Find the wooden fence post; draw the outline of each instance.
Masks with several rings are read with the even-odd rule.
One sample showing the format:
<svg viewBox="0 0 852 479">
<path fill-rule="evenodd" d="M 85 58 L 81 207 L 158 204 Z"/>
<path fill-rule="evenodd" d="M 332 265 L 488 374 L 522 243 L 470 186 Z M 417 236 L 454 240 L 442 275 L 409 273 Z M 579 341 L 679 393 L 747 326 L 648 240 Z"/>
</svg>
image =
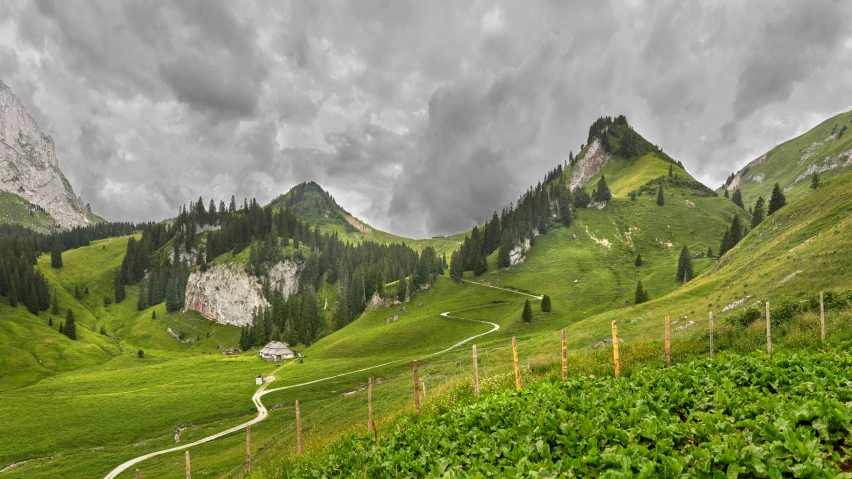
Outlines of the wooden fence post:
<svg viewBox="0 0 852 479">
<path fill-rule="evenodd" d="M 771 342 L 771 326 L 770 303 L 767 301 L 765 305 L 766 309 L 766 327 L 767 349 L 767 354 L 771 354 L 772 345 Z"/>
<path fill-rule="evenodd" d="M 619 357 L 618 342 L 616 321 L 614 319 L 612 322 L 613 350 L 613 356 L 615 371 L 615 377 L 618 378 L 620 374 L 620 364 Z"/>
<path fill-rule="evenodd" d="M 246 440 L 246 460 L 247 474 L 251 475 L 251 462 L 250 441 L 251 434 L 250 431 L 250 425 L 247 425 Z"/>
<path fill-rule="evenodd" d="M 371 427 L 373 421 L 372 416 L 372 377 L 368 377 L 367 394 L 367 431 L 369 435 Z"/>
<path fill-rule="evenodd" d="M 135 471 L 135 473 L 136 479 L 141 479 L 141 474 L 140 469 L 137 468 Z"/>
<path fill-rule="evenodd" d="M 670 335 L 670 320 L 669 315 L 665 315 L 665 352 L 666 368 L 671 368 L 671 358 Z"/>
<path fill-rule="evenodd" d="M 824 295 L 822 291 L 820 293 L 820 313 L 821 335 L 821 341 L 824 342 L 825 340 L 825 326 L 824 303 Z"/>
<path fill-rule="evenodd" d="M 302 433 L 300 411 L 299 400 L 296 400 L 295 405 L 296 418 L 297 432 L 297 451 L 298 455 L 302 455 Z"/>
<path fill-rule="evenodd" d="M 478 366 L 477 351 L 475 343 L 472 347 L 473 365 L 473 371 L 474 375 L 473 376 L 474 390 L 475 398 L 479 398 L 479 389 L 478 370 Z"/>
<path fill-rule="evenodd" d="M 185 461 L 186 475 L 186 479 L 191 479 L 190 455 L 189 450 L 188 449 L 185 452 Z"/>
<path fill-rule="evenodd" d="M 562 349 L 562 380 L 563 382 L 567 381 L 567 368 L 568 370 L 567 361 L 567 345 L 566 332 L 563 327 L 562 334 L 562 339 L 561 343 Z"/>
<path fill-rule="evenodd" d="M 516 338 L 512 336 L 512 343 L 513 357 L 515 377 L 516 386 L 516 390 L 521 390 L 521 380 L 520 376 L 517 349 L 517 345 Z"/>
<path fill-rule="evenodd" d="M 714 357 L 714 323 L 712 310 L 709 314 L 709 321 L 710 343 L 710 358 L 713 359 Z"/>
<path fill-rule="evenodd" d="M 418 364 L 417 360 L 413 360 L 413 370 L 414 392 L 414 398 L 415 412 L 418 416 L 420 411 L 419 389 Z"/>
</svg>

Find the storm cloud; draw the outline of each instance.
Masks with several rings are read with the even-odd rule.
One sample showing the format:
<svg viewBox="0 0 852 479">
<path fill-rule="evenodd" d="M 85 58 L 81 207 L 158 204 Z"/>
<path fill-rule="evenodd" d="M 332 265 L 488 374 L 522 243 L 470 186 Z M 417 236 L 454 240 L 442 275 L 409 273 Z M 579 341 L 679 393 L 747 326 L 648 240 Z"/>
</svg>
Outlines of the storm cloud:
<svg viewBox="0 0 852 479">
<path fill-rule="evenodd" d="M 305 179 L 318 181 L 348 210 L 377 227 L 408 236 L 454 233 L 471 227 L 514 200 L 585 141 L 589 124 L 598 116 L 625 114 L 635 129 L 669 153 L 710 186 L 719 185 L 729 173 L 780 142 L 801 133 L 832 114 L 850 109 L 849 81 L 852 76 L 852 27 L 841 19 L 852 16 L 850 2 L 727 2 L 397 1 L 234 2 L 218 1 L 71 1 L 6 2 L 0 24 L 0 78 L 16 92 L 45 132 L 54 138 L 61 167 L 79 195 L 99 213 L 113 220 L 157 220 L 173 215 L 178 205 L 199 198 L 255 197 L 265 203 Z"/>
</svg>

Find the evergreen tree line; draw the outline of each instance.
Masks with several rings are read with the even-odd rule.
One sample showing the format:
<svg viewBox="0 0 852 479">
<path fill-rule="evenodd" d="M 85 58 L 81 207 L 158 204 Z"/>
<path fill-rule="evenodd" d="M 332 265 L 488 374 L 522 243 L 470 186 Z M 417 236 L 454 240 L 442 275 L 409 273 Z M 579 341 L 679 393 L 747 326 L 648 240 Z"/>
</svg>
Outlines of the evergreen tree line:
<svg viewBox="0 0 852 479">
<path fill-rule="evenodd" d="M 33 238 L 26 239 L 14 237 L 0 239 L 0 295 L 6 298 L 10 306 L 16 307 L 19 303 L 23 305 L 32 313 L 37 315 L 41 311 L 48 311 L 51 302 L 49 285 L 42 272 L 34 268 L 37 258 Z"/>
<path fill-rule="evenodd" d="M 219 255 L 230 252 L 236 254 L 249 248 L 248 272 L 263 280 L 263 294 L 271 306 L 255 313 L 256 323 L 244 329 L 243 344 L 258 345 L 274 337 L 309 344 L 317 339 L 325 330 L 324 315 L 315 303 L 323 281 L 329 284 L 338 283 L 339 302 L 333 326 L 341 328 L 359 316 L 375 293 L 384 298 L 399 297 L 399 286 L 388 292 L 386 285 L 395 281 L 405 285 L 403 298 L 414 294 L 418 286 L 430 284 L 445 268 L 445 258 L 439 259 L 432 248 L 428 248 L 420 255 L 405 244 L 382 244 L 367 242 L 356 245 L 341 240 L 337 234 L 320 233 L 319 229 L 301 220 L 288 208 L 261 207 L 255 199 L 245 201 L 239 210 L 233 198 L 230 207 L 213 212 L 208 208 L 204 214 L 198 206 L 202 200 L 181 207 L 173 227 L 160 226 L 144 229 L 141 241 L 130 239 L 122 266 L 115 279 L 116 301 L 123 299 L 124 285 L 139 282 L 148 274 L 142 284 L 138 307 L 142 309 L 164 301 L 169 311 L 183 309 L 186 283 L 191 268 L 184 253 L 194 254 L 194 261 L 202 270 Z M 266 276 L 268 265 L 286 258 L 303 264 L 298 292 L 284 300 L 282 292 L 270 287 Z M 209 225 L 216 224 L 218 228 L 208 231 L 204 245 L 196 247 L 199 221 L 203 216 Z M 156 261 L 156 252 L 173 238 L 171 259 Z"/>
<path fill-rule="evenodd" d="M 131 234 L 138 229 L 136 224 L 128 222 L 102 222 L 47 234 L 36 232 L 28 228 L 18 225 L 0 225 L 0 238 L 12 239 L 11 238 L 25 239 L 33 242 L 34 251 L 47 253 L 52 251 L 55 244 L 59 244 L 62 251 L 87 246 L 93 241 L 106 238 L 123 236 Z"/>
<path fill-rule="evenodd" d="M 634 131 L 623 114 L 614 118 L 607 116 L 598 118 L 590 127 L 586 144 L 590 144 L 597 138 L 606 152 L 613 154 L 618 154 L 625 159 L 635 159 L 652 152 L 656 153 L 660 158 L 682 167 L 681 163 L 671 158 L 657 146 L 650 143 Z"/>
</svg>

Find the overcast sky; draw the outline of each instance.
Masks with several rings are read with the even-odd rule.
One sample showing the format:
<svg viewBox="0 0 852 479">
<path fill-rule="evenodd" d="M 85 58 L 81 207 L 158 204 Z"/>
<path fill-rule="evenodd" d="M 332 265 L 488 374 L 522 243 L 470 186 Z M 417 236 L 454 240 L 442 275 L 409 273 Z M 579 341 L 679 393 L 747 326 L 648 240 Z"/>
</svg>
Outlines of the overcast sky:
<svg viewBox="0 0 852 479">
<path fill-rule="evenodd" d="M 715 189 L 731 171 L 852 104 L 852 25 L 852 1 L 760 2 L 529 1 L 253 1 L 0 1 L 0 78 L 18 95 L 45 132 L 54 138 L 61 167 L 77 192 L 98 213 L 111 220 L 158 220 L 175 214 L 178 205 L 199 198 L 255 197 L 264 204 L 300 181 L 315 180 L 331 192 L 342 206 L 372 225 L 399 234 L 418 237 L 467 229 L 514 199 L 585 141 L 590 123 L 599 116 L 625 114 L 636 130 L 680 161 L 701 180 Z"/>
</svg>

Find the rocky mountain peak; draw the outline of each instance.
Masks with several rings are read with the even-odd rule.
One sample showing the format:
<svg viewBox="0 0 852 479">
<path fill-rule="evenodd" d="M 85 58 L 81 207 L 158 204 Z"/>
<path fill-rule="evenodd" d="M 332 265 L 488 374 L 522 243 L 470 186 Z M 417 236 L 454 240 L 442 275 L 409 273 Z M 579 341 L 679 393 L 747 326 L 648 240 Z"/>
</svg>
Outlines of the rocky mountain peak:
<svg viewBox="0 0 852 479">
<path fill-rule="evenodd" d="M 52 138 L 44 133 L 10 88 L 0 81 L 0 190 L 17 195 L 32 203 L 40 206 L 51 215 L 58 226 L 65 228 L 86 225 L 90 220 L 82 200 L 75 195 L 70 184 L 61 171 Z"/>
</svg>

